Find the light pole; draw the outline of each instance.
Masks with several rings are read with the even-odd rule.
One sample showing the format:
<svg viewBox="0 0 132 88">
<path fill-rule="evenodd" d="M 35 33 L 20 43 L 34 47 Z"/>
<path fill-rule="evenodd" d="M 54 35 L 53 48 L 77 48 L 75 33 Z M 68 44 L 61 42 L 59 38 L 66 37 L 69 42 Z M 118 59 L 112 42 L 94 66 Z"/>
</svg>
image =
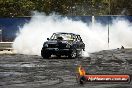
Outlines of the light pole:
<svg viewBox="0 0 132 88">
<path fill-rule="evenodd" d="M 108 49 L 109 47 L 109 41 L 110 43 L 109 39 L 110 41 L 109 34 L 109 16 L 108 19 Z"/>
<path fill-rule="evenodd" d="M 2 42 L 2 29 L 0 29 L 0 42 Z"/>
<path fill-rule="evenodd" d="M 109 16 L 108 17 L 108 49 L 109 47 L 110 40 L 109 33 L 109 23 L 110 11 L 110 0 L 109 0 L 109 4 L 108 11 Z"/>
</svg>

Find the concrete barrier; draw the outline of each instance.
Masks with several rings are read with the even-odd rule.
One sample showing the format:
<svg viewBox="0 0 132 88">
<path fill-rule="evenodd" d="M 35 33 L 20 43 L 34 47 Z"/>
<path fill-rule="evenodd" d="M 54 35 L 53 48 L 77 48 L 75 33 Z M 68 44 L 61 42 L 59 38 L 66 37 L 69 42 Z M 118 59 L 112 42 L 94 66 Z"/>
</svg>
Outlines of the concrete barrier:
<svg viewBox="0 0 132 88">
<path fill-rule="evenodd" d="M 6 50 L 11 51 L 13 50 L 12 46 L 13 42 L 0 42 L 0 51 Z"/>
</svg>

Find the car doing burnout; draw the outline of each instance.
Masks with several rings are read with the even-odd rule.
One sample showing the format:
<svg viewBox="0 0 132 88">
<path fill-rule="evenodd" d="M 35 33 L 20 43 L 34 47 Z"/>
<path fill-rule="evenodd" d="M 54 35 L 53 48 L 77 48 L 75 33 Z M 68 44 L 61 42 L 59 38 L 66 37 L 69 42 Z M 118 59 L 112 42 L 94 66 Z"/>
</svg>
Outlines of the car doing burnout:
<svg viewBox="0 0 132 88">
<path fill-rule="evenodd" d="M 72 33 L 62 33 L 58 32 L 60 33 L 52 33 L 54 34 L 50 37 L 52 38 L 47 38 L 47 40 L 48 41 L 44 42 L 41 52 L 41 56 L 44 58 L 48 58 L 52 55 L 57 55 L 55 56 L 61 57 L 63 55 L 70 57 L 68 58 L 73 58 L 80 57 L 82 55 L 82 51 L 85 50 L 85 45 L 82 40 L 80 36 L 80 35 Z"/>
</svg>

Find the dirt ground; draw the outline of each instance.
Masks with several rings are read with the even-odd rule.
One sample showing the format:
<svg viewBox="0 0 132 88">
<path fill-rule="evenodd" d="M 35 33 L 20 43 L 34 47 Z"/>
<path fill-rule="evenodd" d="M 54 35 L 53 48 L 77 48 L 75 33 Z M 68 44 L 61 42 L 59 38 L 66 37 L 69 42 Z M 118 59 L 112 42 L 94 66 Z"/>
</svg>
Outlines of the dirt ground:
<svg viewBox="0 0 132 88">
<path fill-rule="evenodd" d="M 132 82 L 128 83 L 87 83 L 83 85 L 78 84 L 76 76 L 78 66 L 81 65 L 84 67 L 88 75 L 89 74 L 132 74 L 132 49 L 127 49 L 119 50 L 121 49 L 117 49 L 115 50 L 105 50 L 98 52 L 97 52 L 90 54 L 90 57 L 85 57 L 73 59 L 71 59 L 63 57 L 61 59 L 56 57 L 48 59 L 44 59 L 40 56 L 31 55 L 13 54 L 9 54 L 3 53 L 5 54 L 0 54 L 0 88 L 132 88 Z"/>
</svg>

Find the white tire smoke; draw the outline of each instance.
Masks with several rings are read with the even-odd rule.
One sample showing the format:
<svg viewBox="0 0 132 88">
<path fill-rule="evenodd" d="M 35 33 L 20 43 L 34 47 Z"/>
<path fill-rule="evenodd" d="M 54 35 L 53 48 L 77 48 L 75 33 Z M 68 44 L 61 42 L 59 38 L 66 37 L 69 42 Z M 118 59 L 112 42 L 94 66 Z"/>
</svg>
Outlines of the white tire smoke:
<svg viewBox="0 0 132 88">
<path fill-rule="evenodd" d="M 54 14 L 47 16 L 41 13 L 35 13 L 35 14 L 28 23 L 24 23 L 26 24 L 22 27 L 20 29 L 15 40 L 14 39 L 13 47 L 17 52 L 17 53 L 33 55 L 40 55 L 41 49 L 43 45 L 43 44 L 46 40 L 49 37 L 55 32 L 70 32 L 80 34 L 83 40 L 86 45 L 86 51 L 85 53 L 84 56 L 88 55 L 86 52 L 93 52 L 101 50 L 105 50 L 108 49 L 107 39 L 108 37 L 107 33 L 108 27 L 107 25 L 103 25 L 95 22 L 94 26 L 91 25 L 93 24 L 88 24 L 81 21 L 74 21 L 71 19 L 66 18 L 68 17 L 63 17 Z M 131 23 L 130 23 L 124 19 L 115 19 L 111 25 L 110 26 L 110 45 L 109 49 L 119 48 L 122 44 L 125 47 L 132 47 L 132 40 L 131 42 L 132 34 L 132 27 Z"/>
</svg>

